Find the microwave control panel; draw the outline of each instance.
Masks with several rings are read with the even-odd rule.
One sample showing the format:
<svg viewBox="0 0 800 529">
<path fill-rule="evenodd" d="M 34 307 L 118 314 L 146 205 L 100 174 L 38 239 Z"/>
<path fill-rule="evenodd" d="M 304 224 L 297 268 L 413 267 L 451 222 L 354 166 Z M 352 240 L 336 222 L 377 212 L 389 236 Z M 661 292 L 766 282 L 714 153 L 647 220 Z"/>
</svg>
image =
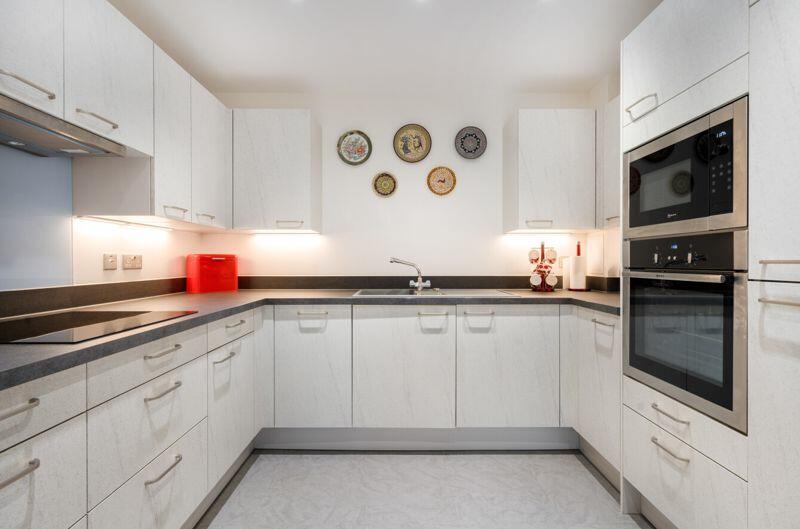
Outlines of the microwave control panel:
<svg viewBox="0 0 800 529">
<path fill-rule="evenodd" d="M 708 135 L 709 143 L 709 180 L 710 214 L 713 215 L 729 213 L 733 211 L 734 152 L 733 143 L 734 138 L 733 119 L 710 128 Z"/>
<path fill-rule="evenodd" d="M 655 239 L 631 240 L 628 267 L 632 269 L 691 270 L 734 270 L 734 234 L 730 232 L 719 233 L 669 237 Z"/>
</svg>

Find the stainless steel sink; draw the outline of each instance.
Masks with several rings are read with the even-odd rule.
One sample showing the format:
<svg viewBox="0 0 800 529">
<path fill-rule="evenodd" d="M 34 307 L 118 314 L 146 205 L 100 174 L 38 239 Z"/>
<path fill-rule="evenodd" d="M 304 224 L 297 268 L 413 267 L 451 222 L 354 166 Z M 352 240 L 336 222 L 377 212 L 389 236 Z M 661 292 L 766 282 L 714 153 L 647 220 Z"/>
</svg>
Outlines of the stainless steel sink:
<svg viewBox="0 0 800 529">
<path fill-rule="evenodd" d="M 364 297 L 426 297 L 431 296 L 454 297 L 516 297 L 516 294 L 494 289 L 437 289 L 435 288 L 418 291 L 414 289 L 363 289 L 356 292 L 353 296 Z"/>
</svg>

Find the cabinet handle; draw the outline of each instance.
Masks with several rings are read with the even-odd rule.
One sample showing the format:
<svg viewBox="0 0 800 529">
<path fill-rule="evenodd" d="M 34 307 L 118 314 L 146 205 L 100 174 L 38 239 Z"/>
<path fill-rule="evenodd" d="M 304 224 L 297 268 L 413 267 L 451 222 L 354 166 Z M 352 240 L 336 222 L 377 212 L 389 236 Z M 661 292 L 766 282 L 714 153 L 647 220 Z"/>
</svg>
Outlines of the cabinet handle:
<svg viewBox="0 0 800 529">
<path fill-rule="evenodd" d="M 119 124 L 96 113 L 80 108 L 75 108 L 76 113 L 85 114 L 93 117 L 108 124 L 115 130 L 119 128 Z"/>
<path fill-rule="evenodd" d="M 297 316 L 326 316 L 329 314 L 328 311 L 297 311 Z"/>
<path fill-rule="evenodd" d="M 621 217 L 618 215 L 614 216 L 608 217 L 605 218 L 606 221 L 610 221 L 615 219 L 619 219 Z"/>
<path fill-rule="evenodd" d="M 627 107 L 626 106 L 625 111 L 630 115 L 632 122 L 634 122 L 648 114 L 654 110 L 658 107 L 658 97 L 657 93 L 652 93 L 642 97 Z M 650 98 L 654 98 L 656 104 L 650 109 L 642 114 L 638 116 L 634 116 L 632 109 L 640 103 Z"/>
<path fill-rule="evenodd" d="M 244 320 L 239 320 L 237 323 L 233 324 L 226 324 L 225 327 L 227 329 L 233 329 L 239 327 L 247 322 Z"/>
<path fill-rule="evenodd" d="M 174 457 L 174 462 L 155 478 L 145 481 L 144 484 L 145 486 L 149 486 L 154 484 L 160 481 L 168 474 L 180 464 L 182 460 L 182 455 L 179 454 Z"/>
<path fill-rule="evenodd" d="M 19 480 L 38 469 L 40 465 L 40 461 L 38 458 L 29 461 L 24 469 L 20 471 L 6 479 L 0 482 L 0 490 L 1 490 Z"/>
<path fill-rule="evenodd" d="M 495 311 L 479 312 L 469 311 L 465 311 L 462 313 L 466 316 L 470 315 L 479 316 L 491 316 L 495 315 Z"/>
<path fill-rule="evenodd" d="M 614 328 L 615 328 L 615 324 L 613 324 L 607 323 L 597 319 L 593 318 L 591 321 L 595 324 L 607 327 Z"/>
<path fill-rule="evenodd" d="M 151 355 L 144 355 L 142 359 L 147 360 L 157 359 L 179 350 L 182 348 L 182 344 L 175 344 L 175 345 L 158 353 Z"/>
<path fill-rule="evenodd" d="M 302 227 L 304 224 L 304 220 L 276 220 L 275 222 L 277 227 L 282 224 L 293 224 L 297 225 L 293 229 L 298 229 Z"/>
<path fill-rule="evenodd" d="M 551 219 L 526 219 L 525 222 L 526 225 L 529 226 L 532 224 L 537 223 L 548 223 L 552 225 L 555 221 Z"/>
<path fill-rule="evenodd" d="M 654 436 L 651 437 L 651 442 L 666 453 L 675 459 L 682 462 L 686 463 L 690 463 L 690 459 L 679 456 L 674 452 L 659 442 L 658 438 Z"/>
<path fill-rule="evenodd" d="M 143 399 L 145 403 L 157 400 L 176 390 L 182 386 L 182 381 L 176 381 L 173 386 L 169 388 L 158 394 L 151 397 L 146 397 Z"/>
<path fill-rule="evenodd" d="M 232 359 L 236 354 L 233 350 L 227 356 L 219 360 L 215 361 L 212 362 L 213 365 L 216 365 L 224 363 Z"/>
<path fill-rule="evenodd" d="M 4 69 L 0 69 L 0 75 L 4 75 L 15 79 L 33 88 L 46 95 L 49 100 L 53 100 L 56 98 L 56 94 L 53 92 L 34 82 L 19 75 Z"/>
<path fill-rule="evenodd" d="M 422 317 L 427 316 L 446 316 L 450 313 L 446 312 L 418 312 L 418 316 Z"/>
<path fill-rule="evenodd" d="M 686 425 L 690 425 L 690 421 L 680 419 L 673 415 L 660 408 L 657 403 L 652 403 L 650 407 L 658 413 L 663 415 L 674 421 L 674 422 Z"/>
<path fill-rule="evenodd" d="M 205 217 L 209 219 L 209 220 L 213 222 L 216 218 L 216 216 L 212 214 L 206 213 L 197 213 L 196 215 L 199 217 Z"/>
<path fill-rule="evenodd" d="M 189 210 L 186 208 L 181 207 L 173 205 L 164 205 L 163 207 L 165 211 L 165 215 L 167 213 L 166 209 L 171 209 L 176 210 L 181 212 L 182 219 Z"/>
<path fill-rule="evenodd" d="M 40 400 L 34 397 L 28 400 L 28 402 L 6 411 L 0 414 L 0 421 L 2 421 L 19 414 L 23 413 L 36 407 L 40 404 Z"/>
<path fill-rule="evenodd" d="M 762 259 L 757 262 L 762 265 L 779 264 L 800 265 L 800 259 Z"/>
<path fill-rule="evenodd" d="M 800 302 L 798 302 L 787 300 L 777 299 L 763 298 L 759 298 L 758 301 L 759 303 L 780 305 L 792 307 L 800 307 Z"/>
</svg>

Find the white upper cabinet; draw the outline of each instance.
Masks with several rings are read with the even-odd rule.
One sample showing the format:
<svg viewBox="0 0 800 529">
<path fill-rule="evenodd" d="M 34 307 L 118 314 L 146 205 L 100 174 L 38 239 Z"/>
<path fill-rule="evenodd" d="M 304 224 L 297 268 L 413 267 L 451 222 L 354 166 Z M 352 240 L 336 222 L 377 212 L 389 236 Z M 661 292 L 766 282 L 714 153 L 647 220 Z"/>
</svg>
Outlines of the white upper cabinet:
<svg viewBox="0 0 800 529">
<path fill-rule="evenodd" d="M 595 111 L 591 109 L 525 109 L 518 112 L 518 155 L 516 175 L 506 179 L 504 192 L 506 208 L 512 209 L 505 212 L 505 231 L 553 229 L 594 229 L 595 222 Z"/>
<path fill-rule="evenodd" d="M 179 220 L 192 221 L 193 217 L 191 209 L 192 192 L 191 141 L 191 76 L 163 51 L 156 46 L 154 56 L 154 152 L 153 172 L 154 214 Z"/>
<path fill-rule="evenodd" d="M 797 137 L 800 133 L 800 49 L 797 44 L 798 29 L 800 25 L 800 3 L 770 0 L 761 0 L 751 8 L 750 98 L 749 171 L 749 278 L 754 279 L 800 281 L 800 231 L 796 229 L 797 207 L 796 197 L 800 191 L 800 179 L 796 176 L 800 163 L 800 150 L 797 146 Z"/>
<path fill-rule="evenodd" d="M 0 19 L 0 92 L 11 97 L 56 116 L 63 117 L 64 111 L 63 85 L 64 81 L 63 54 L 64 9 L 63 0 L 0 0 L 0 12 L 4 13 Z"/>
<path fill-rule="evenodd" d="M 192 184 L 192 202 L 193 222 L 223 228 L 231 228 L 232 192 L 232 113 L 213 95 L 195 80 L 191 80 L 191 154 Z"/>
<path fill-rule="evenodd" d="M 148 155 L 153 155 L 153 43 L 135 26 L 105 0 L 67 0 L 65 4 L 64 56 L 65 118 L 75 124 Z"/>
<path fill-rule="evenodd" d="M 235 109 L 234 117 L 234 227 L 244 229 L 277 230 L 305 230 L 320 231 L 320 190 L 318 132 L 308 109 Z"/>
<path fill-rule="evenodd" d="M 602 212 L 599 227 L 611 224 L 619 226 L 621 210 L 620 204 L 621 182 L 621 151 L 620 136 L 621 132 L 620 121 L 620 98 L 616 97 L 606 104 L 605 110 L 603 151 L 602 155 L 603 165 L 603 179 L 601 188 Z"/>
<path fill-rule="evenodd" d="M 640 119 L 665 103 L 744 55 L 748 53 L 748 0 L 665 0 L 622 42 L 622 106 L 625 110 L 624 125 Z M 726 100 L 717 102 L 706 110 L 724 104 Z M 676 122 L 671 128 L 681 124 Z"/>
</svg>

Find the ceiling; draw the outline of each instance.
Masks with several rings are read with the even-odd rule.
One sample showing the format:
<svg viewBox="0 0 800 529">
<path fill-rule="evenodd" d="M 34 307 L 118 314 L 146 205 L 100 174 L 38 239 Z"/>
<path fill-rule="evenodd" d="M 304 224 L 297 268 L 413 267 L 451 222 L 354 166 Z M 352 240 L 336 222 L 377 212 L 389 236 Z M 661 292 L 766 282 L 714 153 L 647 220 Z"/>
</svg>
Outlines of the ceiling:
<svg viewBox="0 0 800 529">
<path fill-rule="evenodd" d="M 447 93 L 456 90 L 493 90 L 511 92 L 585 92 L 605 74 L 619 70 L 619 43 L 661 0 L 165 0 L 110 0 L 121 11 L 213 92 L 291 92 L 348 94 Z"/>
</svg>

